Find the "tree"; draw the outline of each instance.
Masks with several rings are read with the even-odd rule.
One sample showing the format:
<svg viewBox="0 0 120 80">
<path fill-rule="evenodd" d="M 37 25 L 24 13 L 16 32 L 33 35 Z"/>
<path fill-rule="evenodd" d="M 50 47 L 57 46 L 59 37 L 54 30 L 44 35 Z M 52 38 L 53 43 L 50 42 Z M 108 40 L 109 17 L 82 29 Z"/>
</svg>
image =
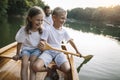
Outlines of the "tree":
<svg viewBox="0 0 120 80">
<path fill-rule="evenodd" d="M 8 0 L 0 0 L 0 19 L 2 16 L 6 16 L 8 6 L 7 3 L 8 5 Z"/>
<path fill-rule="evenodd" d="M 23 15 L 30 7 L 35 6 L 44 6 L 44 2 L 43 2 L 40 0 L 8 0 L 8 7 L 9 5 L 7 12 L 8 10 L 8 14 L 11 15 Z"/>
</svg>

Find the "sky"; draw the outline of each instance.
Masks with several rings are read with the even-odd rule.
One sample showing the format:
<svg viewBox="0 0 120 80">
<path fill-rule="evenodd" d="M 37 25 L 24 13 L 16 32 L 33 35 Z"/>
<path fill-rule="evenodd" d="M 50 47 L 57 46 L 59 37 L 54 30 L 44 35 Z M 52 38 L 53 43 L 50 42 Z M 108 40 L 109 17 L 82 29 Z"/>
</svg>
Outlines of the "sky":
<svg viewBox="0 0 120 80">
<path fill-rule="evenodd" d="M 52 10 L 53 9 L 56 7 L 58 7 L 58 6 L 63 8 L 67 10 L 70 10 L 77 7 L 85 8 L 88 7 L 95 7 L 93 8 L 102 7 L 108 7 L 118 5 L 120 5 L 120 0 L 41 0 L 44 1 L 45 4 L 50 6 Z"/>
</svg>

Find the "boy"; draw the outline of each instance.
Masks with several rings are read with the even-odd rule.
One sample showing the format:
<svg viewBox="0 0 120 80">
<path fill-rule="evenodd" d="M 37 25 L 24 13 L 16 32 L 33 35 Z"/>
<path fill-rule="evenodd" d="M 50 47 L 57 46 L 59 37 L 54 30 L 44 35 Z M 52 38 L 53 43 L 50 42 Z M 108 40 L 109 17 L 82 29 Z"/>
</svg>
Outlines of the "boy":
<svg viewBox="0 0 120 80">
<path fill-rule="evenodd" d="M 52 15 L 53 22 L 53 26 L 49 27 L 48 27 L 45 29 L 44 30 L 42 36 L 41 34 L 41 38 L 43 41 L 42 40 L 40 43 L 40 48 L 43 49 L 44 49 L 44 42 L 42 42 L 44 41 L 50 44 L 53 47 L 61 49 L 61 45 L 60 45 L 63 40 L 65 40 L 71 44 L 72 46 L 72 47 L 77 51 L 75 52 L 80 54 L 75 45 L 73 41 L 73 39 L 71 39 L 65 29 L 63 29 L 63 24 L 65 23 L 67 16 L 67 12 L 63 9 L 59 7 L 58 7 L 54 9 Z M 62 71 L 68 75 L 68 78 L 66 79 L 71 80 L 70 70 L 70 66 L 68 61 L 64 53 L 52 50 L 47 50 L 43 52 L 41 56 L 39 56 L 39 60 L 38 58 L 33 65 L 33 70 L 36 71 L 41 71 L 43 66 L 48 67 L 48 64 L 53 60 L 54 60 L 58 68 Z M 47 67 L 46 70 L 48 70 Z"/>
</svg>

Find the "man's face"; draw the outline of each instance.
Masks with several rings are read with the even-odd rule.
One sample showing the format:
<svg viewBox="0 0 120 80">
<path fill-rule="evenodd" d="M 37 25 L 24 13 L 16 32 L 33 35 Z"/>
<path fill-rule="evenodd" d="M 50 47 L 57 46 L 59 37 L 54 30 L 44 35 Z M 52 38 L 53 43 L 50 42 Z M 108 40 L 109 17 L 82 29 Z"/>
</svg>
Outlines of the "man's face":
<svg viewBox="0 0 120 80">
<path fill-rule="evenodd" d="M 51 12 L 51 10 L 49 8 L 45 10 L 45 14 L 47 17 L 50 16 Z"/>
</svg>

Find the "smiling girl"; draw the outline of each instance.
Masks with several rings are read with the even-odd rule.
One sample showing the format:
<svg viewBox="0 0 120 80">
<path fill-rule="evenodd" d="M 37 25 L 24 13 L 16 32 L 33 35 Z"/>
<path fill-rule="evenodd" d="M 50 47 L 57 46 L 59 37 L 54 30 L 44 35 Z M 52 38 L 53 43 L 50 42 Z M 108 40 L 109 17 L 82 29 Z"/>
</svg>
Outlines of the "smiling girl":
<svg viewBox="0 0 120 80">
<path fill-rule="evenodd" d="M 38 46 L 40 39 L 40 38 L 42 31 L 42 25 L 44 16 L 44 12 L 43 11 L 40 7 L 35 6 L 31 8 L 30 8 L 27 15 L 26 20 L 26 24 L 23 28 L 22 26 L 18 32 L 17 31 L 16 37 L 16 41 L 18 42 L 17 46 L 17 50 L 16 54 L 13 58 L 14 60 L 18 60 L 21 56 L 21 80 L 28 80 L 28 67 L 29 63 L 28 63 L 30 59 L 30 80 L 33 80 L 35 77 L 35 73 L 31 68 L 31 66 L 33 63 L 37 58 L 40 54 L 42 52 L 38 49 L 37 45 Z"/>
</svg>

